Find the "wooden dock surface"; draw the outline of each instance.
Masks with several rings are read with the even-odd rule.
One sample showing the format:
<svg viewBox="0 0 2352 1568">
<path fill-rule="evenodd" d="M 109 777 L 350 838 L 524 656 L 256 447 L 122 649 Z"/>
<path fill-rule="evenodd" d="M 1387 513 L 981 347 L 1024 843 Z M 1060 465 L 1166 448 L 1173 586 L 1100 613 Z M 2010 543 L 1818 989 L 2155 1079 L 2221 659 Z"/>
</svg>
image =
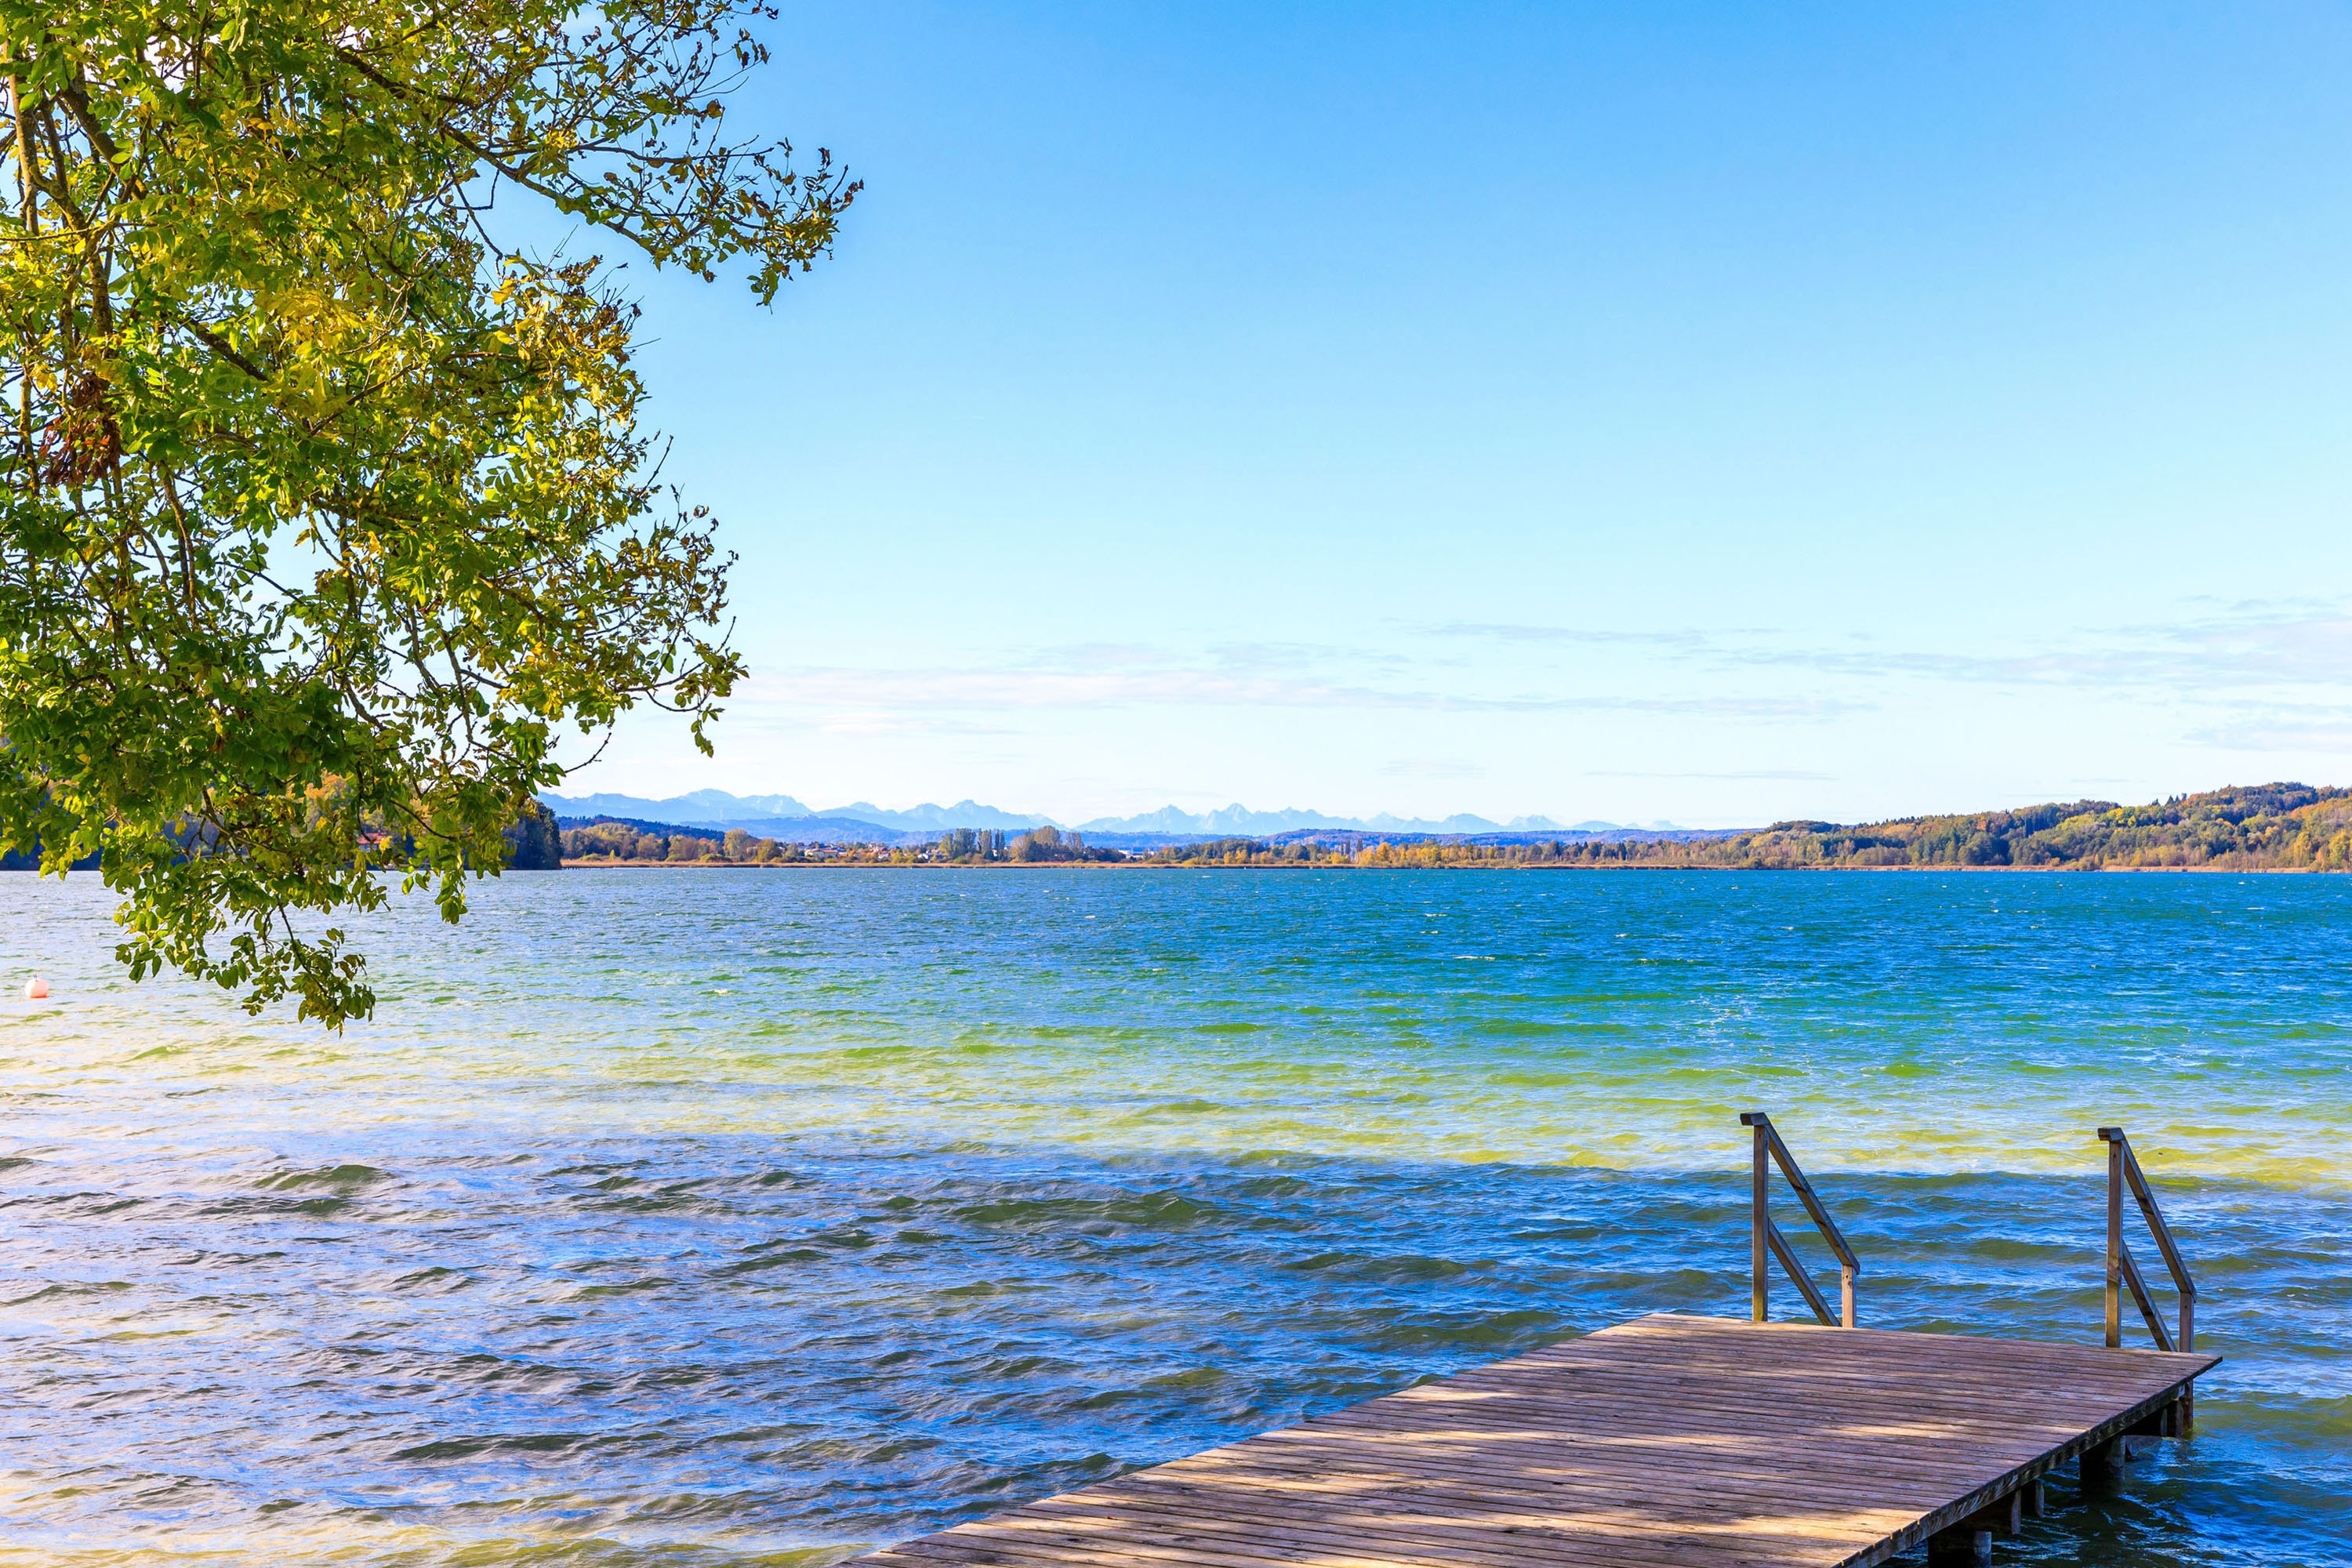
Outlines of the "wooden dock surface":
<svg viewBox="0 0 2352 1568">
<path fill-rule="evenodd" d="M 2159 1415 L 2219 1357 L 1916 1332 L 1827 1329 L 1661 1313 L 885 1549 L 856 1560 L 873 1568 L 1044 1568 L 1047 1565 L 1236 1568 L 1768 1568 L 1875 1563 L 2006 1499 L 2055 1466 Z"/>
</svg>

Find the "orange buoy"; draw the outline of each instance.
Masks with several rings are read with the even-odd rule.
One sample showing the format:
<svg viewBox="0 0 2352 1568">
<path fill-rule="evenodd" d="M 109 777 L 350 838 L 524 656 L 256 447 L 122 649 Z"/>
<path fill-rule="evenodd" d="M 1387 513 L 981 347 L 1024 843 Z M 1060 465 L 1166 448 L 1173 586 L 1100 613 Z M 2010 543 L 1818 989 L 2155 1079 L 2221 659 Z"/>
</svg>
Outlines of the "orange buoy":
<svg viewBox="0 0 2352 1568">
<path fill-rule="evenodd" d="M 26 987 L 26 995 L 28 1000 L 47 999 L 50 994 L 46 979 L 37 976 L 28 981 Z"/>
</svg>

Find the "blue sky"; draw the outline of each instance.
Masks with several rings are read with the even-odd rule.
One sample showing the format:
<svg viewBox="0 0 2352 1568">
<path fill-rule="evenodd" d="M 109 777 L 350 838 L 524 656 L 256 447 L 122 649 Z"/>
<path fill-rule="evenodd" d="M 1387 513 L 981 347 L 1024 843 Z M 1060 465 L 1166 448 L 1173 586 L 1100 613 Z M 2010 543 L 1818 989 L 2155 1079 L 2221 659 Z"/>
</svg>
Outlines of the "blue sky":
<svg viewBox="0 0 2352 1568">
<path fill-rule="evenodd" d="M 835 256 L 764 313 L 740 289 L 633 270 L 670 477 L 724 518 L 751 679 L 699 761 L 675 724 L 632 720 L 577 790 L 788 792 L 816 803 L 977 798 L 1072 819 L 1166 804 L 1739 823 L 1791 816 L 1850 818 L 2091 795 L 2126 799 L 2277 777 L 2352 780 L 2352 529 L 2346 526 L 2352 352 L 2352 16 L 2336 6 L 959 5 L 789 6 L 737 118 L 835 154 L 867 184 Z"/>
</svg>

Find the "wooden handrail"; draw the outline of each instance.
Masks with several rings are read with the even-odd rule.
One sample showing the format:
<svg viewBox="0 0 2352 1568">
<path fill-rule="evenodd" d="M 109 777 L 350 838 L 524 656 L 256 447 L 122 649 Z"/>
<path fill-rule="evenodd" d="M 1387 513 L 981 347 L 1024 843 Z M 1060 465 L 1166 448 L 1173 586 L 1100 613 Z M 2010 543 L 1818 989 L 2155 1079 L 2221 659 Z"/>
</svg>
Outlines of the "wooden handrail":
<svg viewBox="0 0 2352 1568">
<path fill-rule="evenodd" d="M 2126 1285 L 2159 1350 L 2189 1352 L 2194 1349 L 2194 1305 L 2198 1290 L 2125 1132 L 2120 1127 L 2101 1127 L 2097 1133 L 2108 1148 L 2107 1242 L 2105 1299 L 2105 1342 L 2110 1348 L 2121 1346 L 2121 1289 Z M 2179 1327 L 2177 1343 L 2156 1310 L 2143 1277 L 2124 1239 L 2123 1193 L 2128 1185 L 2173 1279 L 2179 1296 Z"/>
<path fill-rule="evenodd" d="M 1751 1318 L 1759 1322 L 1769 1319 L 1769 1258 L 1777 1258 L 1819 1320 L 1823 1323 L 1850 1329 L 1856 1326 L 1855 1286 L 1860 1268 L 1857 1257 L 1765 1112 L 1742 1113 L 1741 1123 L 1752 1129 Z M 1841 1269 L 1841 1312 L 1833 1317 L 1824 1298 L 1769 1215 L 1770 1166 L 1776 1163 L 1838 1258 Z"/>
</svg>

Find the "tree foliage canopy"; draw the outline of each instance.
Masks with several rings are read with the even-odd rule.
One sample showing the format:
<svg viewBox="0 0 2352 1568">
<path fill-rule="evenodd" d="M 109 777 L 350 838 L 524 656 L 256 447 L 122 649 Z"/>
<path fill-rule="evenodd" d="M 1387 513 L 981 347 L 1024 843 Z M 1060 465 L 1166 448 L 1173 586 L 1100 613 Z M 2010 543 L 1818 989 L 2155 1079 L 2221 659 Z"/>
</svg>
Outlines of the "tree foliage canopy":
<svg viewBox="0 0 2352 1568">
<path fill-rule="evenodd" d="M 550 750 L 564 726 L 593 734 L 639 701 L 689 713 L 697 743 L 741 668 L 724 636 L 725 566 L 707 515 L 660 487 L 630 351 L 636 316 L 598 257 L 532 249 L 522 236 L 546 215 L 707 279 L 740 268 L 761 303 L 825 251 L 856 190 L 823 154 L 796 174 L 788 144 L 730 137 L 724 100 L 766 54 L 751 29 L 773 13 L 747 0 L 0 0 L 0 68 L 7 78 L 0 247 L 0 849 L 39 851 L 51 869 L 99 851 L 135 975 L 172 964 L 237 991 L 254 1010 L 291 994 L 302 1016 L 335 1024 L 373 1008 L 362 960 L 320 916 L 381 903 L 388 883 L 430 887 L 450 920 L 462 912 L 466 877 L 500 865 L 503 827 L 561 772 Z"/>
</svg>

